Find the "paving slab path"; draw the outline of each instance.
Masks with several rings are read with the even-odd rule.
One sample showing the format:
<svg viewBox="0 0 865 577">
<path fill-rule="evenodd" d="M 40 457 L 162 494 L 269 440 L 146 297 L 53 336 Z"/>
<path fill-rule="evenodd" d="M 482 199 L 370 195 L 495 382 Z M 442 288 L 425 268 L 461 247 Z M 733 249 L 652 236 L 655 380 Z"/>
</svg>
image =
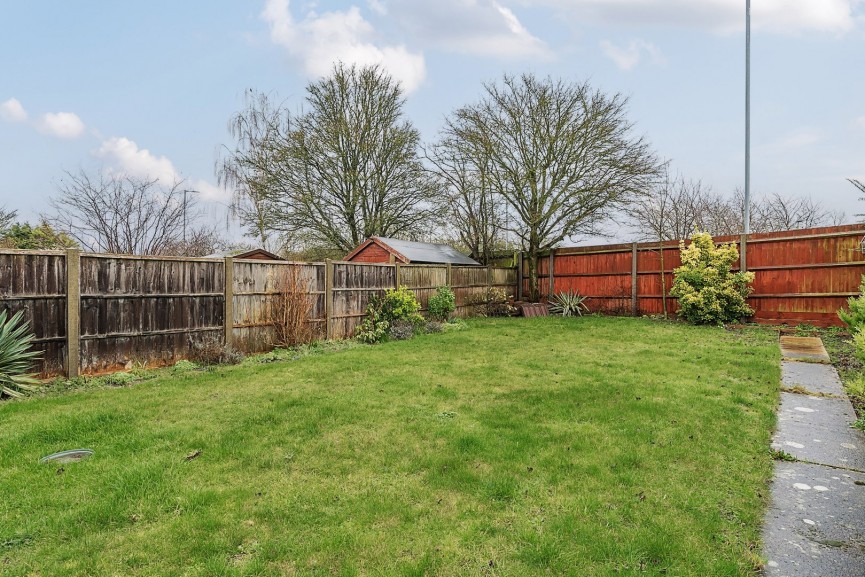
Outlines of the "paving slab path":
<svg viewBox="0 0 865 577">
<path fill-rule="evenodd" d="M 855 419 L 853 408 L 819 338 L 781 337 L 783 389 L 777 428 L 771 447 L 785 452 L 797 460 L 792 462 L 777 461 L 771 489 L 771 503 L 764 528 L 764 557 L 768 560 L 763 574 L 768 576 L 795 577 L 865 577 L 865 434 L 849 426 Z"/>
</svg>

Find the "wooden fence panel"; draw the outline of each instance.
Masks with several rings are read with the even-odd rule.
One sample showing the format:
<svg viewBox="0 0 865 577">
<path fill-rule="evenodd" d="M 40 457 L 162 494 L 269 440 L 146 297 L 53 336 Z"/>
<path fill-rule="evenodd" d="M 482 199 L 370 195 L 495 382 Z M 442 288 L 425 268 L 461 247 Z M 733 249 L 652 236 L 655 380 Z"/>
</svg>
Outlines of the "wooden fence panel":
<svg viewBox="0 0 865 577">
<path fill-rule="evenodd" d="M 437 288 L 448 284 L 447 279 L 447 266 L 423 265 L 408 265 L 400 265 L 400 280 L 399 284 L 406 287 L 413 292 L 420 303 L 422 313 L 427 311 L 429 298 L 435 293 Z"/>
<path fill-rule="evenodd" d="M 860 280 L 865 270 L 865 256 L 859 251 L 865 228 L 862 224 L 750 235 L 746 242 L 746 269 L 755 273 L 754 292 L 749 300 L 757 321 L 794 324 L 841 325 L 836 313 L 849 297 L 857 294 Z M 554 291 L 576 290 L 592 299 L 587 303 L 590 310 L 620 313 L 630 309 L 631 288 L 636 285 L 636 314 L 662 314 L 666 295 L 668 314 L 674 314 L 677 309 L 677 300 L 669 296 L 674 277 L 673 270 L 682 264 L 677 241 L 662 243 L 642 243 L 637 245 L 636 279 L 633 275 L 633 245 L 614 245 L 558 249 L 554 251 L 553 274 Z M 549 258 L 542 258 L 539 263 L 541 294 L 548 292 Z M 740 243 L 740 236 L 715 238 L 716 243 Z M 528 269 L 524 259 L 524 276 Z M 665 286 L 662 290 L 662 268 Z M 528 292 L 528 280 L 523 289 Z"/>
<path fill-rule="evenodd" d="M 463 318 L 471 316 L 473 307 L 470 303 L 472 295 L 484 293 L 489 285 L 488 271 L 486 267 L 468 266 L 452 266 L 452 281 L 451 288 L 455 294 L 456 304 L 455 316 Z"/>
<path fill-rule="evenodd" d="M 33 369 L 44 375 L 55 374 L 63 370 L 65 356 L 66 318 L 65 292 L 66 288 L 66 266 L 64 253 L 57 251 L 36 253 L 29 251 L 1 251 L 0 256 L 0 310 L 6 310 L 9 317 L 22 310 L 24 319 L 28 322 L 35 337 L 34 348 L 40 352 L 40 358 Z"/>
<path fill-rule="evenodd" d="M 384 294 L 385 289 L 396 287 L 396 269 L 395 265 L 345 262 L 334 262 L 333 267 L 333 292 L 331 337 L 335 339 L 349 338 L 353 336 L 358 326 L 362 323 L 369 300 L 372 296 Z"/>
<path fill-rule="evenodd" d="M 83 372 L 101 372 L 134 363 L 149 364 L 164 364 L 187 356 L 191 343 L 206 338 L 219 338 L 223 326 L 224 272 L 222 262 L 202 259 L 175 259 L 86 254 L 81 256 L 80 291 L 81 367 Z"/>
<path fill-rule="evenodd" d="M 325 308 L 324 298 L 325 271 L 323 263 L 295 263 L 254 260 L 234 260 L 233 265 L 234 270 L 233 315 L 233 346 L 247 354 L 269 350 L 275 343 L 272 315 L 274 302 L 295 273 L 312 306 L 309 322 L 312 339 L 324 338 Z"/>
</svg>

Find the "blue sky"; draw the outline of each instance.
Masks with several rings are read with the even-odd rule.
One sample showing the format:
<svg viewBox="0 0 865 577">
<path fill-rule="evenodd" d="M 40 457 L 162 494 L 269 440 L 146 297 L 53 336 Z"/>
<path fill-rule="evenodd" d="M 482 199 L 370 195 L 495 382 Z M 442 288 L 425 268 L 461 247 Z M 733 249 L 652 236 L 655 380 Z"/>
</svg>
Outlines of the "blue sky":
<svg viewBox="0 0 865 577">
<path fill-rule="evenodd" d="M 45 211 L 64 170 L 117 170 L 166 178 L 183 177 L 202 192 L 213 218 L 219 218 L 229 194 L 217 188 L 213 168 L 219 146 L 230 142 L 226 120 L 242 106 L 246 88 L 276 93 L 293 108 L 300 108 L 307 82 L 327 72 L 335 60 L 383 64 L 407 89 L 407 114 L 428 141 L 434 138 L 445 114 L 480 97 L 482 82 L 525 71 L 590 82 L 601 89 L 630 96 L 630 118 L 660 156 L 672 160 L 672 169 L 726 194 L 744 184 L 744 0 L 370 0 L 306 2 L 282 0 L 185 2 L 3 1 L 0 12 L 0 204 L 32 220 Z M 835 211 L 862 212 L 855 189 L 844 179 L 865 177 L 865 3 L 860 0 L 752 0 L 752 191 L 757 194 L 809 195 Z"/>
</svg>

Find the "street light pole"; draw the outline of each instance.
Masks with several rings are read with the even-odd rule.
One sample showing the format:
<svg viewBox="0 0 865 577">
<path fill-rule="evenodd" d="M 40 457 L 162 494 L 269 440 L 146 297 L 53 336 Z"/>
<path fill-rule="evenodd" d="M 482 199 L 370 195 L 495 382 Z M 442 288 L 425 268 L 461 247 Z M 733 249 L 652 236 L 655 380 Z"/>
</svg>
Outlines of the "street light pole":
<svg viewBox="0 0 865 577">
<path fill-rule="evenodd" d="M 751 40 L 751 0 L 746 0 L 746 56 L 745 105 L 745 195 L 744 203 L 745 202 L 743 218 L 744 222 L 744 234 L 750 234 L 750 62 Z"/>
</svg>

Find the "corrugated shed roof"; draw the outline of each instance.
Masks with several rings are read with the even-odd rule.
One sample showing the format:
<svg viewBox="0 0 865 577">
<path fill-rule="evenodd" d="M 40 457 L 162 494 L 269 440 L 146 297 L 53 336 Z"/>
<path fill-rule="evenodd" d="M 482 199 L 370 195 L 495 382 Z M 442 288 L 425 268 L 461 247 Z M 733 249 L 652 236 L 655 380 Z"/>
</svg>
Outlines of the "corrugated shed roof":
<svg viewBox="0 0 865 577">
<path fill-rule="evenodd" d="M 462 265 L 479 265 L 481 264 L 448 245 L 418 242 L 382 237 L 373 237 L 405 257 L 411 262 L 426 263 L 448 263 Z"/>
</svg>

